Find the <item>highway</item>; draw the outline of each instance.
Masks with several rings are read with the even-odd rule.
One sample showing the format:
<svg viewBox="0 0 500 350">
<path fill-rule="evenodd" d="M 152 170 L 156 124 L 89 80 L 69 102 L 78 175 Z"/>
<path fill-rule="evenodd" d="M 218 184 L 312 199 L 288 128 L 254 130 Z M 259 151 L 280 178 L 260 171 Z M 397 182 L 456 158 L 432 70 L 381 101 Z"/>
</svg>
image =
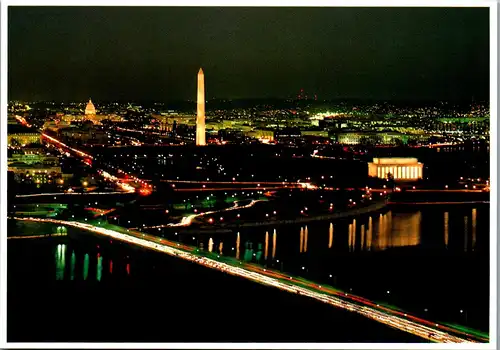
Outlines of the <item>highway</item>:
<svg viewBox="0 0 500 350">
<path fill-rule="evenodd" d="M 86 158 L 93 159 L 93 157 L 89 154 L 87 154 L 77 149 L 71 147 L 67 145 L 62 142 L 51 136 L 44 133 L 40 134 L 46 139 L 51 142 L 56 144 L 60 147 L 66 148 L 70 150 L 75 153 L 81 157 Z"/>
<path fill-rule="evenodd" d="M 16 195 L 16 198 L 29 198 L 34 197 L 55 196 L 59 196 L 63 195 L 65 196 L 70 195 L 74 196 L 75 195 L 79 196 L 86 195 L 118 195 L 129 194 L 129 192 L 118 192 L 114 191 L 114 192 L 67 192 L 45 193 L 28 194 L 20 195 Z"/>
<path fill-rule="evenodd" d="M 45 133 L 41 133 L 42 137 L 46 139 L 49 142 L 56 145 L 64 150 L 65 149 L 69 150 L 76 154 L 77 156 L 81 157 L 83 162 L 90 166 L 91 166 L 93 157 L 92 155 L 85 153 L 77 149 L 73 148 L 66 144 L 51 136 Z M 128 184 L 123 180 L 115 176 L 108 173 L 108 172 L 101 169 L 97 169 L 97 172 L 106 179 L 113 182 L 126 193 L 133 193 L 137 190 L 134 187 Z"/>
<path fill-rule="evenodd" d="M 75 221 L 68 221 L 52 219 L 24 218 L 13 218 L 19 220 L 37 222 L 47 222 L 59 225 L 64 225 L 77 228 L 160 252 L 189 261 L 236 276 L 248 279 L 258 283 L 305 296 L 328 304 L 336 307 L 355 312 L 371 319 L 389 326 L 415 335 L 434 342 L 443 343 L 470 343 L 489 342 L 487 338 L 467 333 L 456 328 L 438 324 L 395 310 L 376 304 L 366 299 L 340 291 L 328 286 L 323 286 L 301 278 L 295 278 L 289 275 L 253 264 L 245 263 L 232 258 L 217 256 L 217 258 L 210 258 L 199 252 L 197 248 L 136 231 L 132 231 L 118 227 L 114 230 Z"/>
<path fill-rule="evenodd" d="M 206 180 L 208 181 L 185 180 L 171 180 L 165 179 L 167 180 L 159 180 L 162 182 L 174 183 L 195 184 L 235 184 L 258 185 L 286 185 L 295 186 L 301 183 L 296 182 L 286 182 L 284 181 L 280 182 L 276 181 L 272 182 L 266 181 L 261 182 L 257 181 L 212 181 Z"/>
<path fill-rule="evenodd" d="M 265 190 L 263 191 L 272 190 L 277 190 L 285 188 L 292 188 L 290 187 L 285 187 L 279 186 L 281 187 L 224 187 L 218 188 L 214 187 L 208 188 L 183 188 L 179 189 L 177 188 L 173 190 L 176 192 L 191 192 L 212 191 L 252 191 Z"/>
</svg>

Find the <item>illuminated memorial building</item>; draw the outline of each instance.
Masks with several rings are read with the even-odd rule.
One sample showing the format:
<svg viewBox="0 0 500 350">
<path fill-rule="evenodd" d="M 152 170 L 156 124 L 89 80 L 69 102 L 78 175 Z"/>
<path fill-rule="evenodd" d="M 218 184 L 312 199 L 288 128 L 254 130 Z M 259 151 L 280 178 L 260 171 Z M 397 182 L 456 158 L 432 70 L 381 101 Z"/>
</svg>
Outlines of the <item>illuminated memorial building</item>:
<svg viewBox="0 0 500 350">
<path fill-rule="evenodd" d="M 406 180 L 408 181 L 422 179 L 423 177 L 423 164 L 419 162 L 417 158 L 374 158 L 372 163 L 368 163 L 368 175 L 371 177 L 386 178 L 389 173 L 397 180 Z"/>
</svg>

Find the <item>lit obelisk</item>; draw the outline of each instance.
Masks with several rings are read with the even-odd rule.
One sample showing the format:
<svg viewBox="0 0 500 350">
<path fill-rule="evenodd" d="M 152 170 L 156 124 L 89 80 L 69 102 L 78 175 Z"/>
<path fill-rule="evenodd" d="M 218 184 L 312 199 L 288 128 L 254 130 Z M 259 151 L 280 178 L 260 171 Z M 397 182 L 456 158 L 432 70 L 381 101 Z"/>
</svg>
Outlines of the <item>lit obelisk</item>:
<svg viewBox="0 0 500 350">
<path fill-rule="evenodd" d="M 196 146 L 202 146 L 206 145 L 205 134 L 205 97 L 204 78 L 204 74 L 202 69 L 200 68 L 198 75 L 197 103 L 197 107 L 196 130 Z"/>
</svg>

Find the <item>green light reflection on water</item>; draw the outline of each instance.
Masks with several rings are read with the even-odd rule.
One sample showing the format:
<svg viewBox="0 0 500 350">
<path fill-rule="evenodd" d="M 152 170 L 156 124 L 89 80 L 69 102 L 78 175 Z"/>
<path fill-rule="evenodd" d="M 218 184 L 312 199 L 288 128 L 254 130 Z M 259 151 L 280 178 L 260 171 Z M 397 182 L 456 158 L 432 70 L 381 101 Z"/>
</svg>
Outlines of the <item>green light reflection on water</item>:
<svg viewBox="0 0 500 350">
<path fill-rule="evenodd" d="M 97 281 L 100 281 L 102 277 L 102 272 L 103 268 L 102 263 L 102 256 L 98 256 L 97 261 Z"/>
<path fill-rule="evenodd" d="M 83 279 L 86 280 L 87 280 L 89 271 L 89 255 L 87 254 L 86 253 L 84 258 L 83 275 Z"/>
<path fill-rule="evenodd" d="M 55 251 L 56 273 L 56 280 L 63 280 L 64 278 L 65 263 L 65 259 L 66 245 L 64 244 L 58 244 Z"/>
<path fill-rule="evenodd" d="M 71 257 L 70 275 L 70 279 L 73 280 L 75 279 L 75 271 L 76 259 L 76 255 L 74 251 L 73 250 Z"/>
</svg>

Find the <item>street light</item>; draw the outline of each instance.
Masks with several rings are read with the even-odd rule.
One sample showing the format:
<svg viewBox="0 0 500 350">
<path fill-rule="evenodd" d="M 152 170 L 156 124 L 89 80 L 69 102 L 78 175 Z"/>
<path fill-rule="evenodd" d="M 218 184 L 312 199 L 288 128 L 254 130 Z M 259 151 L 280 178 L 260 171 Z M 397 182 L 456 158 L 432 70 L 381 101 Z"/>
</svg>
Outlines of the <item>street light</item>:
<svg viewBox="0 0 500 350">
<path fill-rule="evenodd" d="M 465 310 L 461 309 L 460 312 L 461 314 L 465 314 L 465 323 L 467 324 L 468 322 L 467 317 L 468 319 L 468 315 L 467 310 Z"/>
</svg>

